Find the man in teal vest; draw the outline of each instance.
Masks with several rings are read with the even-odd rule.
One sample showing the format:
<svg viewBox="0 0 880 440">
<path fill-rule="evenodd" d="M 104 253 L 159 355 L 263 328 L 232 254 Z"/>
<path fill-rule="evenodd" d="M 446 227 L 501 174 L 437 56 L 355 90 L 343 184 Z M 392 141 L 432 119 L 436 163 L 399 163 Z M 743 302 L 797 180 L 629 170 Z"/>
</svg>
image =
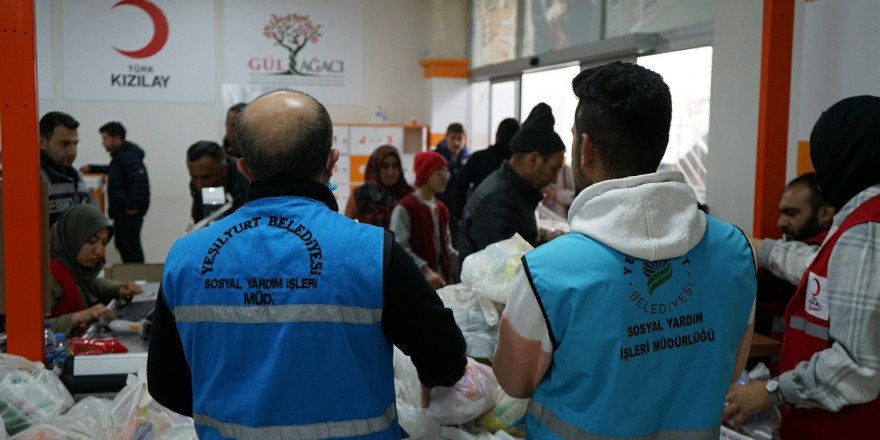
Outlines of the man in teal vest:
<svg viewBox="0 0 880 440">
<path fill-rule="evenodd" d="M 751 336 L 756 288 L 754 255 L 744 234 L 735 227 L 700 212 L 694 192 L 678 171 L 656 172 L 667 146 L 671 116 L 670 91 L 659 75 L 638 65 L 617 62 L 583 71 L 572 82 L 579 101 L 575 115 L 572 165 L 577 195 L 567 216 L 572 231 L 526 254 L 516 272 L 513 290 L 503 316 L 493 364 L 499 383 L 512 397 L 532 397 L 525 420 L 528 438 L 549 439 L 595 438 L 718 439 L 725 392 L 744 367 Z"/>
<path fill-rule="evenodd" d="M 237 167 L 251 183 L 248 203 L 209 227 L 179 239 L 168 253 L 155 314 L 148 364 L 149 391 L 156 400 L 176 412 L 192 416 L 200 439 L 338 438 L 357 439 L 400 439 L 402 434 L 397 420 L 392 362 L 392 343 L 410 356 L 425 387 L 454 385 L 463 373 L 465 343 L 450 310 L 445 307 L 406 252 L 384 229 L 357 223 L 340 214 L 329 184 L 339 152 L 332 148 L 332 124 L 326 109 L 315 99 L 298 91 L 276 91 L 257 98 L 243 110 L 236 123 L 242 156 Z"/>
</svg>

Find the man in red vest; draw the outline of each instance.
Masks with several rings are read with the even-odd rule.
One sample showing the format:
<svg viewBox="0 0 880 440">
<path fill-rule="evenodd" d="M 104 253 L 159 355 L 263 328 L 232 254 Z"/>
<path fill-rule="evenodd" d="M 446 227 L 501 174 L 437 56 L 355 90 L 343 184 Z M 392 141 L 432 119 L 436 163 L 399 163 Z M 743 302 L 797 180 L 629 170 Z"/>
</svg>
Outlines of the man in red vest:
<svg viewBox="0 0 880 440">
<path fill-rule="evenodd" d="M 880 97 L 859 96 L 845 99 L 835 104 L 820 116 L 811 134 L 811 159 L 817 174 L 821 197 L 837 210 L 830 232 L 803 274 L 795 294 L 787 306 L 780 375 L 768 381 L 754 381 L 744 386 L 732 386 L 726 398 L 727 405 L 722 414 L 738 427 L 750 415 L 774 406 L 781 406 L 783 415 L 781 433 L 783 439 L 840 439 L 875 438 L 880 431 L 880 284 L 880 127 Z M 777 244 L 757 240 L 755 244 L 761 254 L 765 247 Z"/>
<path fill-rule="evenodd" d="M 800 175 L 788 183 L 779 203 L 779 214 L 778 225 L 783 235 L 783 241 L 771 246 L 767 242 L 758 258 L 760 266 L 757 273 L 758 283 L 757 303 L 759 307 L 769 311 L 771 316 L 763 320 L 756 318 L 755 331 L 781 341 L 785 327 L 784 317 L 787 304 L 793 295 L 808 261 L 803 261 L 799 258 L 791 258 L 780 261 L 773 257 L 784 255 L 801 255 L 812 258 L 825 238 L 833 220 L 835 210 L 820 197 L 816 174 L 811 172 Z M 787 263 L 796 267 L 779 267 Z M 770 254 L 771 249 L 775 252 Z"/>
</svg>

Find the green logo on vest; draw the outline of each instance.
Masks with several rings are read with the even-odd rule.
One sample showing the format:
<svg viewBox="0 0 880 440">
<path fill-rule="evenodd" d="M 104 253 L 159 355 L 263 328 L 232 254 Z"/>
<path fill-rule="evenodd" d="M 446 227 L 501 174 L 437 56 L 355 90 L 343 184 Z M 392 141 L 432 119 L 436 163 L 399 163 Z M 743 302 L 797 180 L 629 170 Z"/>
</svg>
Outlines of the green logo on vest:
<svg viewBox="0 0 880 440">
<path fill-rule="evenodd" d="M 661 260 L 657 261 L 643 261 L 643 274 L 648 278 L 647 285 L 650 297 L 656 289 L 671 279 L 673 274 L 672 266 L 669 264 L 669 260 Z"/>
</svg>

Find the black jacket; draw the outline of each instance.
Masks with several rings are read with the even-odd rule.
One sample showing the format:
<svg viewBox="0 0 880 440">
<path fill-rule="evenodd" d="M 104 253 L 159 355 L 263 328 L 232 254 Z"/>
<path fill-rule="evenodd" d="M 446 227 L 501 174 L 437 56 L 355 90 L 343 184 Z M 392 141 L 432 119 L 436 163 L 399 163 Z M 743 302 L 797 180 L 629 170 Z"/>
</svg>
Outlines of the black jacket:
<svg viewBox="0 0 880 440">
<path fill-rule="evenodd" d="M 509 238 L 517 233 L 533 246 L 537 246 L 538 234 L 535 210 L 543 197 L 541 191 L 532 187 L 515 172 L 508 162 L 504 162 L 499 169 L 490 174 L 473 192 L 465 205 L 459 239 L 460 261 L 464 261 L 465 257 L 483 249 L 490 244 Z"/>
<path fill-rule="evenodd" d="M 137 209 L 137 215 L 142 216 L 146 214 L 150 201 L 150 193 L 148 175 L 143 160 L 145 153 L 138 145 L 125 141 L 120 147 L 111 153 L 111 161 L 109 166 L 99 165 L 89 165 L 89 170 L 95 172 L 102 172 L 108 174 L 108 213 L 110 218 L 125 217 L 125 211 L 129 209 Z"/>
<path fill-rule="evenodd" d="M 501 164 L 511 157 L 512 152 L 507 144 L 496 144 L 490 146 L 484 150 L 474 152 L 462 168 L 455 183 L 455 187 L 453 189 L 455 193 L 454 198 L 455 205 L 449 207 L 454 217 L 458 218 L 462 218 L 464 207 L 470 195 L 486 177 L 499 168 Z"/>
</svg>

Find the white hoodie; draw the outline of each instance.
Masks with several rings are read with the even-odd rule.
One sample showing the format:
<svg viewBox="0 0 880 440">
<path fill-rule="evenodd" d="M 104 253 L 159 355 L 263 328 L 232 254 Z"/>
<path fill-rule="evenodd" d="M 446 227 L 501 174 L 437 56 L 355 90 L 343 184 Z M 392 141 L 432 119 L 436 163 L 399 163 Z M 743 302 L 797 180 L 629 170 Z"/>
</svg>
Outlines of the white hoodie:
<svg viewBox="0 0 880 440">
<path fill-rule="evenodd" d="M 625 254 L 641 259 L 652 261 L 674 258 L 685 254 L 697 245 L 705 233 L 706 221 L 704 213 L 697 209 L 697 202 L 694 190 L 684 182 L 684 175 L 677 171 L 664 171 L 655 173 L 599 182 L 582 191 L 575 199 L 567 216 L 572 231 L 585 234 Z"/>
</svg>

